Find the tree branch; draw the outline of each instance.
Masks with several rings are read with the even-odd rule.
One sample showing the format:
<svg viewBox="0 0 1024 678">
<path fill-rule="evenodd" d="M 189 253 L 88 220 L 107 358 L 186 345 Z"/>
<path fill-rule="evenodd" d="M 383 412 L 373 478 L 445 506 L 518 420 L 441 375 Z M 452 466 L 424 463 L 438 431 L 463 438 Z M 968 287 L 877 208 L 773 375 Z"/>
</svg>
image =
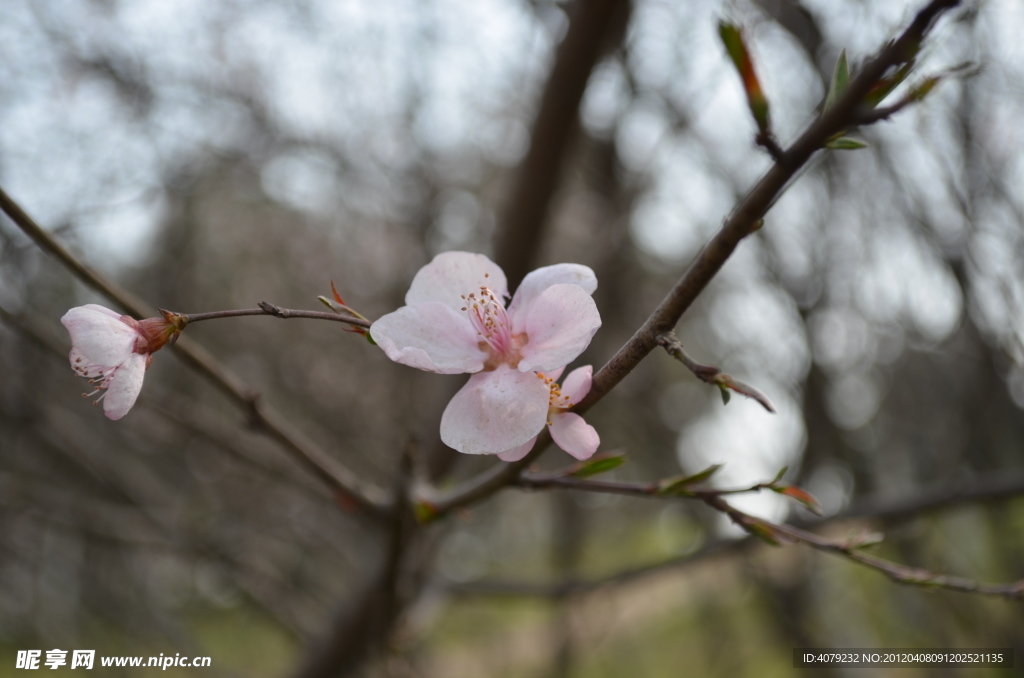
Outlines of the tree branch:
<svg viewBox="0 0 1024 678">
<path fill-rule="evenodd" d="M 722 392 L 724 401 L 728 402 L 728 395 L 727 391 L 731 390 L 753 399 L 760 403 L 768 412 L 775 413 L 775 408 L 767 396 L 757 389 L 722 372 L 716 367 L 699 363 L 689 356 L 674 331 L 670 331 L 657 336 L 657 343 L 663 347 L 667 353 L 682 363 L 699 379 L 705 383 L 717 386 Z"/>
<path fill-rule="evenodd" d="M 904 63 L 916 53 L 924 37 L 938 16 L 959 4 L 959 0 L 932 0 L 916 17 L 899 38 L 889 43 L 851 79 L 845 92 L 824 114 L 808 127 L 734 209 L 719 232 L 708 243 L 660 304 L 633 336 L 594 376 L 591 391 L 573 410 L 581 414 L 601 400 L 658 345 L 658 337 L 673 330 L 685 312 L 727 261 L 741 240 L 761 227 L 764 216 L 799 171 L 832 136 L 855 125 L 866 95 L 893 66 Z M 438 496 L 428 495 L 425 500 L 435 516 L 472 503 L 495 492 L 513 482 L 525 468 L 539 456 L 551 440 L 545 429 L 530 454 L 518 462 L 499 464 Z"/>
<path fill-rule="evenodd" d="M 568 30 L 558 49 L 554 65 L 546 84 L 532 129 L 530 147 L 516 174 L 515 180 L 499 223 L 501 229 L 496 238 L 496 262 L 505 272 L 510 289 L 514 289 L 534 264 L 552 199 L 558 187 L 563 163 L 575 134 L 580 104 L 590 75 L 599 58 L 617 18 L 624 22 L 630 3 L 626 0 L 580 0 L 572 4 Z"/>
<path fill-rule="evenodd" d="M 227 370 L 204 348 L 187 337 L 180 337 L 173 347 L 182 360 L 205 376 L 226 395 L 249 412 L 255 424 L 337 494 L 343 500 L 360 508 L 370 515 L 381 517 L 391 510 L 382 491 L 363 483 L 351 472 L 318 447 L 297 428 L 291 425 L 284 417 L 264 403 L 259 393 L 253 390 L 234 374 Z M 49 233 L 43 229 L 11 198 L 0 187 L 0 209 L 43 250 L 54 256 L 82 282 L 112 300 L 130 314 L 140 318 L 156 316 L 155 311 L 137 297 L 82 262 Z"/>
<path fill-rule="evenodd" d="M 411 451 L 407 450 L 402 459 L 401 466 L 396 476 L 393 502 L 396 508 L 391 514 L 383 563 L 376 571 L 354 605 L 346 605 L 339 610 L 320 642 L 312 649 L 294 674 L 296 678 L 333 678 L 354 673 L 373 652 L 385 646 L 396 622 L 407 602 L 402 595 L 402 581 L 410 547 L 418 527 L 406 501 L 412 470 Z"/>
<path fill-rule="evenodd" d="M 795 530 L 820 529 L 839 523 L 854 520 L 898 521 L 971 503 L 983 503 L 1003 501 L 1024 495 L 1024 474 L 1009 475 L 1000 472 L 959 483 L 955 486 L 941 485 L 926 489 L 912 496 L 896 499 L 868 498 L 835 515 L 826 518 L 794 521 Z M 673 568 L 687 567 L 719 555 L 731 555 L 747 550 L 760 543 L 756 538 L 748 537 L 744 539 L 721 539 L 710 542 L 694 553 L 616 572 L 610 575 L 588 580 L 571 580 L 541 584 L 509 581 L 479 582 L 445 586 L 449 590 L 458 595 L 532 596 L 543 597 L 585 594 L 610 586 L 622 584 Z M 621 483 L 614 493 L 651 498 L 657 496 L 649 491 L 650 485 Z M 593 482 L 571 479 L 575 482 L 561 482 L 548 485 L 551 489 L 567 489 L 587 491 L 603 491 L 597 487 L 588 487 Z M 1007 587 L 1003 586 L 1001 591 L 993 595 L 1002 595 Z M 949 587 L 962 591 L 969 589 Z"/>
<path fill-rule="evenodd" d="M 187 323 L 192 323 L 206 320 L 248 316 L 259 316 L 268 315 L 283 319 L 298 318 L 324 320 L 339 322 L 366 329 L 370 327 L 372 321 L 362 318 L 335 313 L 295 309 L 286 309 L 262 300 L 258 308 L 217 311 L 194 314 L 183 314 Z"/>
<path fill-rule="evenodd" d="M 998 585 L 984 584 L 965 578 L 935 573 L 925 569 L 911 567 L 868 554 L 862 550 L 865 546 L 876 543 L 878 539 L 862 540 L 855 538 L 847 540 L 832 540 L 793 526 L 775 523 L 752 516 L 733 507 L 719 496 L 703 496 L 703 500 L 708 506 L 728 515 L 734 523 L 749 533 L 779 545 L 790 543 L 803 543 L 817 550 L 838 555 L 852 561 L 883 573 L 895 583 L 928 588 L 935 588 L 1002 597 L 1017 600 L 1024 600 L 1024 580 Z"/>
</svg>

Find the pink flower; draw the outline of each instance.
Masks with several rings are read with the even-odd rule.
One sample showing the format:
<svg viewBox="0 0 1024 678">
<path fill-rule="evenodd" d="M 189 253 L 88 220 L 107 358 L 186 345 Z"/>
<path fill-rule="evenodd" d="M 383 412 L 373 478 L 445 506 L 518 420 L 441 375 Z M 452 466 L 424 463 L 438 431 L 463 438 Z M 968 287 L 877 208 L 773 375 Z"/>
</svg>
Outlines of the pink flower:
<svg viewBox="0 0 1024 678">
<path fill-rule="evenodd" d="M 103 401 L 105 415 L 112 420 L 123 418 L 134 404 L 142 387 L 144 374 L 152 359 L 152 354 L 168 342 L 173 342 L 187 321 L 180 315 L 161 310 L 165 318 L 153 318 L 140 321 L 95 304 L 88 304 L 68 311 L 60 320 L 71 334 L 72 346 L 70 360 L 73 370 L 80 376 L 88 378 L 95 388 L 87 397 L 102 392 L 96 402 Z"/>
<path fill-rule="evenodd" d="M 584 351 L 601 324 L 600 315 L 590 295 L 598 286 L 591 268 L 571 263 L 539 268 L 526 276 L 507 308 L 502 303 L 508 296 L 505 274 L 485 256 L 463 252 L 442 253 L 417 273 L 407 294 L 405 306 L 378 319 L 370 329 L 371 336 L 391 360 L 421 369 L 444 374 L 469 373 L 474 374 L 448 405 L 441 419 L 441 439 L 452 448 L 468 454 L 499 454 L 518 448 L 533 440 L 547 422 L 551 389 L 539 373 L 560 370 Z"/>
<path fill-rule="evenodd" d="M 572 456 L 581 461 L 588 459 L 596 452 L 600 443 L 600 438 L 596 430 L 579 415 L 568 410 L 581 400 L 589 393 L 592 383 L 592 366 L 588 365 L 572 370 L 560 388 L 557 382 L 565 368 L 561 368 L 548 373 L 538 374 L 549 387 L 549 402 L 547 424 L 550 428 L 552 438 L 557 445 Z M 499 453 L 498 457 L 505 461 L 516 461 L 524 457 L 532 448 L 536 440 L 536 436 L 524 445 Z"/>
</svg>

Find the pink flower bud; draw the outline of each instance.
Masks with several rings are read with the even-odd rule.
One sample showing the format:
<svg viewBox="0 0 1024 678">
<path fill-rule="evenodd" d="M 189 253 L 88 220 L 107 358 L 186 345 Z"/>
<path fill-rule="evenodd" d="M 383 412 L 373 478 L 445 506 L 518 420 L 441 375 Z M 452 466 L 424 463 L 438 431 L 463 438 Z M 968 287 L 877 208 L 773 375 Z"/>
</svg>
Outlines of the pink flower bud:
<svg viewBox="0 0 1024 678">
<path fill-rule="evenodd" d="M 145 371 L 152 359 L 152 354 L 168 343 L 172 343 L 187 323 L 187 317 L 161 310 L 164 318 L 153 318 L 140 321 L 95 304 L 88 304 L 68 311 L 60 320 L 71 334 L 72 346 L 70 357 L 71 367 L 78 375 L 88 379 L 94 390 L 83 396 L 88 397 L 99 393 L 96 403 L 103 401 L 105 415 L 113 421 L 122 418 L 133 406 L 141 389 Z"/>
</svg>

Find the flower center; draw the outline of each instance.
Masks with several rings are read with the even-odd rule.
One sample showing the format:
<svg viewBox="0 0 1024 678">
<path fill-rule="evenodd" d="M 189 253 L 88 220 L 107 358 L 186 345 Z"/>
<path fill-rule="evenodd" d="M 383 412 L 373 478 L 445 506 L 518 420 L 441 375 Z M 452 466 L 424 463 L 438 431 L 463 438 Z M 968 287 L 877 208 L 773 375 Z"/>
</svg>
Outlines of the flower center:
<svg viewBox="0 0 1024 678">
<path fill-rule="evenodd" d="M 512 334 L 511 321 L 503 304 L 491 288 L 482 285 L 478 291 L 461 296 L 465 304 L 461 310 L 465 311 L 481 339 L 490 351 L 493 359 L 498 363 L 506 363 L 514 367 L 519 363 L 518 351 L 519 343 Z"/>
</svg>

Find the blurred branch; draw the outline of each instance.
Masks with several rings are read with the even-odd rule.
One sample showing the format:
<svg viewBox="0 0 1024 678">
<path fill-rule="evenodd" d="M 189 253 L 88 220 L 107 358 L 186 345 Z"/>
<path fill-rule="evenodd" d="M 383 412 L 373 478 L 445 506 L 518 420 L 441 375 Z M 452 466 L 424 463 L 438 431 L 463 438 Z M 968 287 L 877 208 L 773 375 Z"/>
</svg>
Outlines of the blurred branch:
<svg viewBox="0 0 1024 678">
<path fill-rule="evenodd" d="M 702 499 L 709 497 L 758 492 L 765 489 L 772 489 L 773 483 L 769 482 L 758 483 L 748 487 L 718 490 L 712 489 L 674 489 L 666 491 L 665 481 L 652 483 L 599 480 L 585 480 L 556 473 L 550 474 L 536 474 L 524 473 L 511 484 L 526 489 L 562 489 L 640 497 L 681 498 Z"/>
<path fill-rule="evenodd" d="M 152 520 L 141 515 L 134 507 L 98 499 L 64 488 L 58 489 L 24 476 L 0 472 L 0 508 L 20 513 L 25 512 L 74 532 L 81 532 L 100 540 L 129 544 L 138 547 L 171 549 L 174 542 L 152 535 Z"/>
<path fill-rule="evenodd" d="M 397 508 L 390 516 L 388 539 L 383 561 L 354 605 L 345 605 L 338 612 L 318 645 L 314 647 L 295 674 L 296 678 L 333 678 L 354 673 L 372 652 L 386 646 L 386 642 L 406 602 L 401 598 L 403 569 L 417 526 L 415 520 L 406 503 L 412 471 L 411 451 L 407 449 L 396 475 L 394 491 L 394 503 Z"/>
<path fill-rule="evenodd" d="M 881 572 L 896 583 L 927 588 L 935 588 L 1024 600 L 1024 580 L 1000 585 L 983 584 L 966 578 L 935 573 L 925 569 L 911 567 L 864 553 L 862 548 L 875 543 L 881 538 L 870 537 L 841 540 L 828 539 L 799 528 L 754 517 L 731 506 L 720 497 L 703 497 L 707 505 L 729 516 L 734 523 L 749 533 L 776 544 L 803 543 L 817 550 L 839 555 L 852 561 Z"/>
<path fill-rule="evenodd" d="M 238 377 L 223 367 L 208 351 L 186 337 L 181 337 L 173 347 L 183 360 L 208 378 L 223 392 L 249 412 L 255 424 L 341 497 L 357 505 L 370 515 L 380 517 L 390 510 L 379 489 L 365 485 L 351 472 L 318 447 L 296 427 L 292 426 L 282 415 L 265 405 L 260 394 L 252 390 Z M 51 235 L 39 226 L 0 187 L 0 209 L 43 250 L 54 256 L 85 284 L 106 296 L 133 315 L 142 318 L 155 316 L 155 312 L 137 297 L 83 263 Z"/>
<path fill-rule="evenodd" d="M 556 58 L 545 87 L 531 131 L 531 142 L 526 156 L 517 171 L 515 181 L 499 221 L 500 230 L 496 238 L 496 262 L 505 272 L 510 289 L 514 289 L 534 264 L 552 199 L 560 184 L 559 177 L 569 147 L 575 136 L 580 104 L 591 73 L 617 24 L 625 25 L 631 4 L 626 0 L 578 0 L 570 5 L 570 19 L 567 33 L 558 48 Z"/>
<path fill-rule="evenodd" d="M 632 5 L 628 0 L 578 0 L 569 6 L 569 23 L 567 31 L 558 48 L 530 133 L 530 146 L 516 173 L 513 184 L 498 222 L 499 226 L 495 238 L 495 261 L 505 272 L 510 289 L 514 289 L 535 263 L 541 246 L 551 203 L 560 184 L 559 180 L 565 158 L 577 134 L 579 109 L 590 75 L 605 49 L 622 42 L 615 32 L 624 30 Z M 488 496 L 507 482 L 516 473 L 506 474 L 502 463 L 458 491 L 462 493 L 456 503 L 461 505 Z M 450 502 L 430 490 L 423 503 L 436 515 L 446 513 Z M 545 430 L 535 446 L 534 457 L 546 447 L 550 440 Z M 526 467 L 525 459 L 517 468 Z"/>
<path fill-rule="evenodd" d="M 584 412 L 599 401 L 630 372 L 655 348 L 659 336 L 674 329 L 684 313 L 721 268 L 743 238 L 758 229 L 765 214 L 783 192 L 801 167 L 834 135 L 850 127 L 859 114 L 863 98 L 891 67 L 906 61 L 916 50 L 936 18 L 942 13 L 958 5 L 960 0 L 933 0 L 917 16 L 900 37 L 889 44 L 851 79 L 844 94 L 785 151 L 782 161 L 776 163 L 735 208 L 721 229 L 704 248 L 679 281 L 639 330 L 594 377 L 591 392 L 574 408 L 578 412 Z"/>
<path fill-rule="evenodd" d="M 165 396 L 159 404 L 151 399 L 145 399 L 146 406 L 167 421 L 209 441 L 230 456 L 257 470 L 266 477 L 290 485 L 308 497 L 315 496 L 331 500 L 331 494 L 325 487 L 305 473 L 283 465 L 269 459 L 265 459 L 254 451 L 253 447 L 237 436 L 237 427 L 225 423 L 221 417 L 213 415 L 206 408 L 196 405 L 188 398 L 172 398 L 173 402 L 169 405 Z M 52 334 L 35 325 L 30 319 L 11 313 L 0 305 L 0 322 L 23 334 L 26 338 L 62 362 L 66 362 L 67 350 L 65 345 L 58 344 Z"/>
<path fill-rule="evenodd" d="M 1024 495 L 1024 473 L 1011 475 L 1001 472 L 958 483 L 954 488 L 947 485 L 930 488 L 909 497 L 894 499 L 868 498 L 833 516 L 820 519 L 794 521 L 795 530 L 820 529 L 839 523 L 854 520 L 898 521 L 967 504 L 1003 501 Z M 622 584 L 670 569 L 695 565 L 711 557 L 736 554 L 748 550 L 761 541 L 752 537 L 741 539 L 719 539 L 706 544 L 693 553 L 620 571 L 607 576 L 586 580 L 569 580 L 553 583 L 505 582 L 497 581 L 446 585 L 446 589 L 456 594 L 548 597 L 589 593 L 607 586 Z M 644 486 L 632 487 L 627 483 L 620 483 L 614 493 L 645 497 L 656 497 Z M 587 491 L 604 491 L 580 480 L 574 483 L 551 483 L 546 487 Z"/>
<path fill-rule="evenodd" d="M 603 398 L 657 346 L 659 337 L 673 330 L 685 312 L 727 261 L 741 240 L 761 227 L 763 217 L 804 165 L 835 135 L 854 125 L 863 105 L 864 97 L 884 76 L 891 67 L 904 63 L 916 53 L 925 35 L 939 15 L 958 5 L 960 0 L 932 0 L 915 18 L 909 27 L 896 39 L 887 44 L 876 57 L 868 61 L 850 81 L 843 95 L 788 147 L 782 156 L 733 210 L 721 229 L 704 248 L 666 297 L 633 336 L 594 376 L 590 393 L 573 408 L 576 413 L 583 413 Z M 434 515 L 438 516 L 486 497 L 513 482 L 525 468 L 539 456 L 551 441 L 545 428 L 530 454 L 518 462 L 498 464 L 441 495 L 425 499 Z"/>
</svg>

